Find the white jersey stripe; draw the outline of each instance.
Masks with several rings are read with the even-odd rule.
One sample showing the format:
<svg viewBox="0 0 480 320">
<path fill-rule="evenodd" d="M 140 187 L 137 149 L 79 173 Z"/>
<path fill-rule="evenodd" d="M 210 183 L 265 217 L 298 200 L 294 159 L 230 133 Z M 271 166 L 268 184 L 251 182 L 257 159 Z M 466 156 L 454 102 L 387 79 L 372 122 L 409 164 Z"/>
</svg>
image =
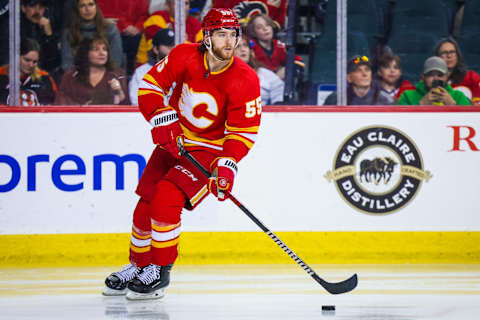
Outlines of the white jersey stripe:
<svg viewBox="0 0 480 320">
<path fill-rule="evenodd" d="M 158 91 L 164 95 L 164 96 L 166 95 L 163 89 L 150 83 L 145 81 L 146 80 L 141 80 L 139 87 L 139 89 L 148 89 Z"/>
<path fill-rule="evenodd" d="M 184 139 L 184 142 L 192 144 L 206 147 L 218 150 L 223 150 L 223 147 L 218 146 L 210 144 L 197 141 L 188 139 Z"/>
<path fill-rule="evenodd" d="M 253 133 L 247 133 L 231 132 L 226 130 L 225 133 L 225 135 L 232 134 L 241 136 L 246 138 L 247 139 L 253 141 L 251 142 L 255 142 L 257 137 L 257 135 L 256 133 L 252 134 Z"/>
</svg>

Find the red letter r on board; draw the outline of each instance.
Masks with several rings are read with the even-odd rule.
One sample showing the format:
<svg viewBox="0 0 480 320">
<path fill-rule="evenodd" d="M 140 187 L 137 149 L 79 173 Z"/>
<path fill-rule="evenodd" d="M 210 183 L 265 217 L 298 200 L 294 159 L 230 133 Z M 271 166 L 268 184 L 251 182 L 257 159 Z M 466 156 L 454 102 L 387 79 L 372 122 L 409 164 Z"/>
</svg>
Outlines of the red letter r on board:
<svg viewBox="0 0 480 320">
<path fill-rule="evenodd" d="M 447 126 L 453 129 L 453 146 L 451 150 L 448 151 L 467 151 L 465 150 L 460 149 L 460 141 L 464 140 L 465 141 L 466 141 L 469 147 L 472 151 L 480 151 L 476 146 L 474 142 L 471 139 L 475 136 L 476 132 L 475 129 L 469 126 Z M 469 131 L 467 135 L 462 137 L 460 136 L 462 127 L 463 128 Z M 465 131 L 464 129 L 463 132 Z"/>
</svg>

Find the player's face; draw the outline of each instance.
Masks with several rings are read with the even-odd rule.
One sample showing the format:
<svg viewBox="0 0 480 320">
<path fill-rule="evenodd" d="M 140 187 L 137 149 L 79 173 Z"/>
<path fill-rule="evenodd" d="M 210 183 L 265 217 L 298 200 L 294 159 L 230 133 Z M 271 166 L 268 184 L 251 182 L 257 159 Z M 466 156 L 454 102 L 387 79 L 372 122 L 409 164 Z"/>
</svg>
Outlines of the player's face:
<svg viewBox="0 0 480 320">
<path fill-rule="evenodd" d="M 353 86 L 360 87 L 370 87 L 372 79 L 372 74 L 371 69 L 369 66 L 365 65 L 359 65 L 355 70 L 351 72 L 347 75 L 347 81 L 353 85 Z"/>
<path fill-rule="evenodd" d="M 213 34 L 211 38 L 212 42 L 212 48 L 213 52 L 216 56 L 221 58 L 227 60 L 232 58 L 234 54 L 235 46 L 237 39 L 237 35 L 236 30 L 230 29 L 221 29 L 213 32 Z"/>
<path fill-rule="evenodd" d="M 80 16 L 83 20 L 90 21 L 94 20 L 94 19 L 96 15 L 96 4 L 94 0 L 80 0 L 78 3 L 78 11 Z"/>
<path fill-rule="evenodd" d="M 254 20 L 254 31 L 257 38 L 261 41 L 271 41 L 273 38 L 273 29 L 267 22 L 263 17 L 259 17 Z"/>
<path fill-rule="evenodd" d="M 399 66 L 396 61 L 392 60 L 388 66 L 382 67 L 379 68 L 378 73 L 381 79 L 387 83 L 391 85 L 394 85 L 402 75 L 402 72 Z"/>
<path fill-rule="evenodd" d="M 36 51 L 31 51 L 21 56 L 20 63 L 20 70 L 22 74 L 27 75 L 31 75 L 34 70 L 36 66 L 37 68 L 39 57 L 39 53 Z"/>
<path fill-rule="evenodd" d="M 239 43 L 236 49 L 235 50 L 235 56 L 239 57 L 241 59 L 245 62 L 248 63 L 250 56 L 250 48 L 249 44 L 247 40 L 242 38 Z"/>
<path fill-rule="evenodd" d="M 449 69 L 453 69 L 456 65 L 458 61 L 458 58 L 456 50 L 455 45 L 449 42 L 445 42 L 440 46 L 439 50 L 439 54 L 442 59 L 446 62 L 448 70 Z"/>
<path fill-rule="evenodd" d="M 89 52 L 88 55 L 89 61 L 91 65 L 96 66 L 103 66 L 107 63 L 108 57 L 108 51 L 106 46 L 103 42 L 97 41 L 95 41 L 92 45 L 92 47 Z"/>
</svg>

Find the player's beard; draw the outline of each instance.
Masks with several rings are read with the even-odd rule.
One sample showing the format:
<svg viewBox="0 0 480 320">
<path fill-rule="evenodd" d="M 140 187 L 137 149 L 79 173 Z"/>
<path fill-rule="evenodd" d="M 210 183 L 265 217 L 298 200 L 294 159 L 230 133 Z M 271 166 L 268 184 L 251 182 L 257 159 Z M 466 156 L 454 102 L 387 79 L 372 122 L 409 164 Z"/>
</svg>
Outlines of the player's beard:
<svg viewBox="0 0 480 320">
<path fill-rule="evenodd" d="M 222 49 L 223 48 L 218 48 L 214 46 L 213 45 L 212 51 L 216 57 L 217 57 L 224 60 L 229 60 L 233 57 L 234 53 L 234 48 L 232 47 L 229 54 L 224 52 Z"/>
</svg>

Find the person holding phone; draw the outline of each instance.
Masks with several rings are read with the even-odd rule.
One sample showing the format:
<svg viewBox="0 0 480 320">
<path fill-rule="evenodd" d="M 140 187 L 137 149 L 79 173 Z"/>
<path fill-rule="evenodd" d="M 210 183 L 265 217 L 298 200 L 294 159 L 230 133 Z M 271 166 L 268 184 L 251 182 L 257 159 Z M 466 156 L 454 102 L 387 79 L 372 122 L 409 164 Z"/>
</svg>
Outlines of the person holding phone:
<svg viewBox="0 0 480 320">
<path fill-rule="evenodd" d="M 398 105 L 471 105 L 470 100 L 466 97 L 464 93 L 458 90 L 454 90 L 447 82 L 448 78 L 448 69 L 446 63 L 441 57 L 434 56 L 427 59 L 424 64 L 423 81 L 421 81 L 416 85 L 415 89 L 404 91 L 398 101 Z"/>
</svg>

